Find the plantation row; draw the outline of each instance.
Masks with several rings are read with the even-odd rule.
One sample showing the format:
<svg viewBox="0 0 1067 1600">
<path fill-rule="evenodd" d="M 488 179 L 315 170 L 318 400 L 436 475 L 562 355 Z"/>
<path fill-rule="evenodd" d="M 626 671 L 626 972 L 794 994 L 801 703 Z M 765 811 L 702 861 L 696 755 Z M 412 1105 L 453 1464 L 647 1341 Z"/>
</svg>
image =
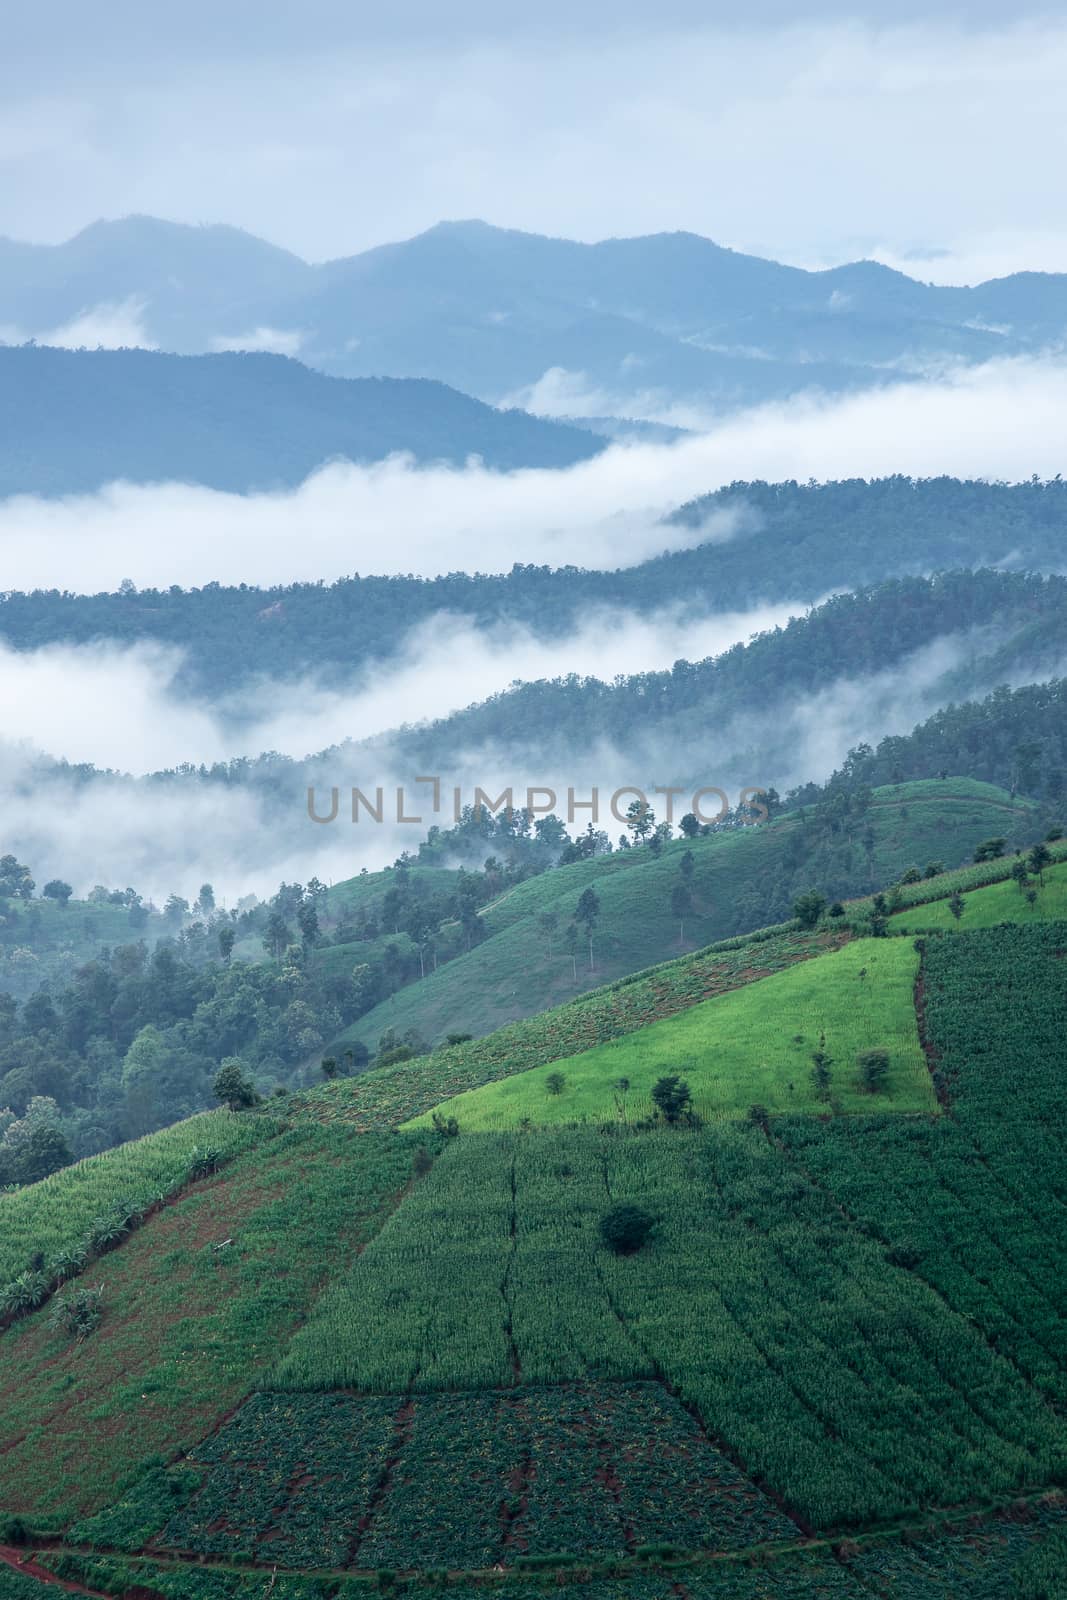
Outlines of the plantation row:
<svg viewBox="0 0 1067 1600">
<path fill-rule="evenodd" d="M 845 935 L 775 930 L 770 938 L 733 940 L 598 989 L 567 1004 L 502 1028 L 488 1036 L 391 1068 L 380 1069 L 316 1089 L 294 1102 L 300 1112 L 325 1120 L 341 1119 L 362 1130 L 395 1126 L 429 1110 L 452 1095 L 636 1031 L 661 1018 L 672 1016 L 707 998 L 736 989 L 839 946 Z"/>
<path fill-rule="evenodd" d="M 1059 1403 L 1067 1402 L 1067 1208 L 1050 1197 L 1041 1180 L 1041 1163 L 1030 1172 L 1020 1148 L 1012 1185 L 1005 1184 L 982 1158 L 969 1134 L 947 1117 L 931 1121 L 887 1117 L 818 1122 L 809 1118 L 775 1122 L 774 1131 L 793 1159 L 837 1200 L 864 1231 L 881 1242 L 896 1265 L 908 1268 L 932 1285 L 1035 1385 Z"/>
<path fill-rule="evenodd" d="M 664 1543 L 723 1552 L 798 1537 L 798 1530 L 711 1445 L 682 1407 L 655 1385 L 581 1386 L 416 1397 L 411 1403 L 378 1397 L 259 1395 L 176 1472 L 152 1474 L 112 1509 L 70 1530 L 72 1542 L 137 1551 L 151 1539 L 155 1548 L 316 1568 L 473 1569 L 566 1550 L 611 1559 Z"/>
<path fill-rule="evenodd" d="M 877 1242 L 849 1224 L 834 1201 L 805 1180 L 757 1129 L 743 1125 L 693 1133 L 678 1130 L 609 1136 L 578 1130 L 512 1136 L 470 1135 L 457 1139 L 343 1279 L 328 1290 L 271 1377 L 276 1386 L 307 1390 L 347 1387 L 395 1394 L 599 1378 L 664 1377 L 756 1479 L 774 1489 L 812 1526 L 831 1529 L 896 1517 L 917 1508 L 1042 1487 L 1067 1476 L 1067 1431 L 1008 1361 L 991 1350 L 980 1333 Z M 652 1241 L 633 1256 L 614 1256 L 600 1241 L 599 1222 L 620 1200 L 636 1204 L 658 1218 Z"/>
<path fill-rule="evenodd" d="M 261 1373 L 285 1350 L 293 1328 L 307 1316 L 325 1279 L 347 1268 L 356 1249 L 377 1230 L 412 1178 L 412 1156 L 420 1142 L 396 1134 L 357 1136 L 344 1128 L 309 1124 L 284 1133 L 232 1161 L 215 1181 L 184 1194 L 86 1270 L 79 1283 L 101 1290 L 100 1327 L 82 1343 L 50 1325 L 47 1308 L 19 1320 L 0 1337 L 0 1511 L 85 1514 L 107 1504 L 144 1463 L 185 1453 L 212 1431 L 220 1415 L 244 1400 Z"/>
<path fill-rule="evenodd" d="M 0 1288 L 28 1270 L 36 1256 L 44 1268 L 87 1245 L 96 1223 L 125 1208 L 129 1212 L 144 1210 L 185 1185 L 203 1153 L 210 1152 L 221 1161 L 274 1135 L 278 1126 L 276 1119 L 266 1116 L 257 1123 L 219 1111 L 206 1113 L 68 1167 L 41 1181 L 16 1192 L 0 1195 Z"/>
<path fill-rule="evenodd" d="M 530 1562 L 529 1570 L 475 1580 L 444 1574 L 406 1578 L 385 1567 L 367 1577 L 256 1571 L 47 1550 L 38 1558 L 51 1572 L 105 1595 L 151 1594 L 166 1600 L 261 1600 L 268 1582 L 272 1600 L 365 1600 L 372 1594 L 419 1597 L 445 1594 L 452 1600 L 547 1600 L 563 1593 L 575 1600 L 736 1600 L 1021 1600 L 1059 1600 L 1067 1590 L 1067 1520 L 1062 1503 L 1050 1503 L 896 1538 L 880 1538 L 836 1550 L 769 1549 L 748 1559 L 677 1563 L 658 1570 L 656 1559 L 608 1565 L 559 1552 L 554 1559 Z M 46 1600 L 47 1589 L 0 1566 L 0 1600 Z"/>
<path fill-rule="evenodd" d="M 1052 922 L 1019 928 L 1001 925 L 958 938 L 932 936 L 925 941 L 924 968 L 928 1038 L 938 1057 L 938 1071 L 958 1118 L 970 1128 L 980 1128 L 983 1145 L 990 1129 L 1010 1124 L 1013 1137 L 1026 1138 L 1032 1126 L 1058 1134 L 1062 1126 L 1064 1042 L 1067 1037 L 1067 922 Z"/>
</svg>

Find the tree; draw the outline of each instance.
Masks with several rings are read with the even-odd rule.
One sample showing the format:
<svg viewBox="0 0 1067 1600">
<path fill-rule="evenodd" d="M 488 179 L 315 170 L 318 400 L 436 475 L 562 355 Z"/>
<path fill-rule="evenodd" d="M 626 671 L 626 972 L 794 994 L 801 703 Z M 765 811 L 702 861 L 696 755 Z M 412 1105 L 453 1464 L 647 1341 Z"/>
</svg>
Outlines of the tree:
<svg viewBox="0 0 1067 1600">
<path fill-rule="evenodd" d="M 1007 840 L 1002 836 L 994 836 L 979 843 L 974 852 L 973 859 L 975 863 L 988 862 L 1002 857 L 1005 851 Z"/>
<path fill-rule="evenodd" d="M 217 938 L 218 946 L 223 962 L 228 965 L 231 959 L 236 940 L 236 931 L 231 927 L 221 927 L 218 932 Z"/>
<path fill-rule="evenodd" d="M 695 865 L 695 859 L 691 849 L 687 849 L 680 858 L 679 865 L 679 870 L 682 877 L 687 883 L 690 882 L 693 876 Z"/>
<path fill-rule="evenodd" d="M 666 1075 L 658 1079 L 651 1092 L 652 1101 L 666 1122 L 674 1125 L 691 1112 L 691 1093 L 688 1083 L 678 1075 Z"/>
<path fill-rule="evenodd" d="M 545 1083 L 547 1092 L 553 1096 L 561 1096 L 566 1085 L 566 1077 L 561 1071 L 554 1071 L 546 1077 Z"/>
<path fill-rule="evenodd" d="M 873 1047 L 860 1052 L 857 1057 L 857 1062 L 865 1089 L 871 1093 L 880 1093 L 884 1089 L 890 1066 L 890 1051 L 883 1047 Z"/>
<path fill-rule="evenodd" d="M 216 1099 L 227 1105 L 232 1112 L 237 1112 L 255 1105 L 259 1098 L 251 1080 L 245 1076 L 242 1061 L 237 1057 L 227 1057 L 222 1062 L 213 1082 L 213 1092 Z"/>
<path fill-rule="evenodd" d="M 1034 844 L 1029 853 L 1028 862 L 1031 873 L 1038 877 L 1039 881 L 1043 882 L 1043 871 L 1052 862 L 1052 854 L 1045 843 L 1040 842 Z"/>
<path fill-rule="evenodd" d="M 1026 891 L 1029 880 L 1027 863 L 1020 857 L 1013 862 L 1010 871 L 1011 878 L 1016 884 L 1021 894 Z"/>
<path fill-rule="evenodd" d="M 925 865 L 923 877 L 927 879 L 931 879 L 940 875 L 946 870 L 944 862 L 939 860 L 932 860 Z"/>
<path fill-rule="evenodd" d="M 683 882 L 674 886 L 671 893 L 671 911 L 673 916 L 679 923 L 679 943 L 684 943 L 684 922 L 686 917 L 691 914 L 693 907 L 692 895 L 687 885 Z"/>
<path fill-rule="evenodd" d="M 826 899 L 819 891 L 813 888 L 796 898 L 793 907 L 793 914 L 803 927 L 812 928 L 818 923 L 826 907 Z"/>
<path fill-rule="evenodd" d="M 957 887 L 948 899 L 948 908 L 951 914 L 958 924 L 964 913 L 965 907 L 964 897 Z"/>
<path fill-rule="evenodd" d="M 321 1070 L 324 1077 L 330 1082 L 337 1077 L 339 1073 L 339 1066 L 335 1057 L 324 1057 L 321 1062 Z"/>
<path fill-rule="evenodd" d="M 207 917 L 215 910 L 216 906 L 214 891 L 211 883 L 204 883 L 200 888 L 196 902 L 196 909 L 202 916 Z"/>
<path fill-rule="evenodd" d="M 284 918 L 278 911 L 270 913 L 264 933 L 264 942 L 268 951 L 275 959 L 279 959 L 283 955 L 291 940 L 291 931 Z"/>
<path fill-rule="evenodd" d="M 320 931 L 318 917 L 314 901 L 306 900 L 299 907 L 297 913 L 297 921 L 300 929 L 302 941 L 305 949 L 309 949 L 317 943 Z"/>
<path fill-rule="evenodd" d="M 694 813 L 688 812 L 680 818 L 679 829 L 686 838 L 692 839 L 700 835 L 701 829 L 701 823 Z"/>
<path fill-rule="evenodd" d="M 163 914 L 166 920 L 174 927 L 180 927 L 185 917 L 189 912 L 189 904 L 184 898 L 172 893 L 164 904 Z"/>
<path fill-rule="evenodd" d="M 72 886 L 62 880 L 54 879 L 46 883 L 42 891 L 43 897 L 57 901 L 62 907 L 67 905 L 73 893 Z"/>
<path fill-rule="evenodd" d="M 627 827 L 633 835 L 635 842 L 642 841 L 655 829 L 655 815 L 647 801 L 634 799 L 627 809 L 625 821 Z"/>
<path fill-rule="evenodd" d="M 615 1206 L 602 1216 L 600 1223 L 601 1237 L 608 1248 L 618 1255 L 631 1255 L 637 1252 L 647 1240 L 655 1225 L 656 1219 L 651 1213 L 639 1206 L 624 1203 Z"/>
<path fill-rule="evenodd" d="M 922 873 L 917 865 L 913 864 L 906 868 L 898 880 L 900 884 L 905 885 L 914 884 L 922 881 Z"/>
<path fill-rule="evenodd" d="M 548 910 L 539 914 L 537 921 L 539 932 L 546 937 L 548 957 L 552 957 L 552 942 L 559 923 L 559 912 L 552 910 Z"/>
<path fill-rule="evenodd" d="M 593 937 L 597 922 L 600 906 L 599 897 L 590 885 L 584 890 L 579 898 L 574 916 L 575 923 L 583 928 L 588 940 L 590 970 L 594 968 Z"/>
<path fill-rule="evenodd" d="M 812 1081 L 819 1099 L 826 1100 L 829 1096 L 832 1081 L 831 1070 L 834 1061 L 826 1049 L 825 1034 L 820 1035 L 819 1047 L 812 1054 Z"/>
</svg>

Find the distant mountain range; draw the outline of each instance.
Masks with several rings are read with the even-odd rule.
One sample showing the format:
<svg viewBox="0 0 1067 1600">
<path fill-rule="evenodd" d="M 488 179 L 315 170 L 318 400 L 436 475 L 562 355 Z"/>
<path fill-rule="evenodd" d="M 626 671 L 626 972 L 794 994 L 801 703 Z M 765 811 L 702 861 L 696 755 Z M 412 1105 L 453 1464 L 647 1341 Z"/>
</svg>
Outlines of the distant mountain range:
<svg viewBox="0 0 1067 1600">
<path fill-rule="evenodd" d="M 63 245 L 47 247 L 0 239 L 0 337 L 77 344 L 148 343 L 183 354 L 237 347 L 282 351 L 334 375 L 434 378 L 495 404 L 511 400 L 558 414 L 661 416 L 678 401 L 716 408 L 780 397 L 814 387 L 833 392 L 894 380 L 942 364 L 1033 352 L 1061 342 L 1067 325 L 1067 275 L 1023 273 L 970 288 L 934 287 L 870 261 L 811 272 L 738 253 L 692 234 L 678 233 L 584 244 L 499 229 L 478 221 L 443 223 L 410 240 L 317 266 L 233 228 L 188 226 L 136 217 L 94 224 Z"/>
<path fill-rule="evenodd" d="M 0 347 L 0 496 L 27 493 L 58 495 L 92 491 L 109 481 L 184 481 L 236 492 L 296 485 L 324 462 L 338 458 L 370 463 L 402 450 L 422 461 L 462 462 L 475 454 L 493 468 L 564 467 L 596 454 L 606 442 L 592 433 L 515 411 L 500 411 L 434 381 L 389 378 L 343 379 L 313 371 L 293 359 L 265 353 L 182 356 L 145 350 L 76 351 L 38 346 Z"/>
</svg>

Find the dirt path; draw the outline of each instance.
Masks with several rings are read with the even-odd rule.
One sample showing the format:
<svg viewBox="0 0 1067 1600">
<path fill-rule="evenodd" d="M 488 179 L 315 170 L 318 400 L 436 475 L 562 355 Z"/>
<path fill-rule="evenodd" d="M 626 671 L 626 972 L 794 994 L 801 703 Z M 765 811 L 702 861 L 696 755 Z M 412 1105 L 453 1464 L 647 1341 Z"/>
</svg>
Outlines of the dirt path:
<svg viewBox="0 0 1067 1600">
<path fill-rule="evenodd" d="M 28 1555 L 15 1547 L 0 1545 L 0 1562 L 25 1576 L 53 1586 L 69 1593 L 85 1596 L 91 1596 L 95 1600 L 110 1600 L 106 1596 L 75 1583 L 61 1579 L 36 1562 Z"/>
</svg>

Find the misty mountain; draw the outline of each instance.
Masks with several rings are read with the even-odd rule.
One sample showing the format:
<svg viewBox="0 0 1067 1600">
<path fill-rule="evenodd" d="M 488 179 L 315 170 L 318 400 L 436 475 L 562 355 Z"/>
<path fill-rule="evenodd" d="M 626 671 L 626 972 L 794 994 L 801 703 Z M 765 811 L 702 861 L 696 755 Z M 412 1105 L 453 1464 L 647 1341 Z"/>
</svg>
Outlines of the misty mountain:
<svg viewBox="0 0 1067 1600">
<path fill-rule="evenodd" d="M 567 667 L 567 638 L 593 614 L 609 609 L 649 617 L 674 610 L 693 617 L 780 602 L 816 603 L 830 591 L 859 588 L 910 574 L 994 564 L 1022 571 L 1056 571 L 1067 547 L 1067 484 L 1060 481 L 1013 484 L 896 478 L 817 485 L 739 483 L 679 508 L 673 519 L 715 539 L 623 569 L 604 572 L 522 565 L 503 575 L 453 573 L 439 578 L 357 576 L 329 584 L 297 583 L 266 589 L 247 585 L 83 595 L 44 591 L 0 595 L 0 640 L 19 650 L 105 639 L 127 644 L 152 641 L 187 651 L 179 684 L 196 698 L 217 699 L 245 681 L 313 676 L 321 684 L 347 683 L 360 666 L 380 665 L 405 646 L 412 629 L 448 616 L 472 627 L 515 626 L 559 642 L 560 664 Z"/>
<path fill-rule="evenodd" d="M 267 353 L 230 353 L 189 357 L 144 350 L 78 351 L 36 346 L 0 347 L 0 494 L 60 495 L 91 491 L 116 478 L 134 482 L 185 481 L 236 492 L 298 484 L 324 462 L 339 458 L 371 463 L 396 452 L 410 452 L 417 460 L 461 463 L 474 454 L 495 468 L 567 466 L 598 453 L 603 441 L 580 430 L 515 411 L 499 411 L 437 382 L 409 379 L 342 379 L 315 372 L 292 359 Z"/>
<path fill-rule="evenodd" d="M 560 413 L 573 408 L 578 391 L 590 412 L 641 415 L 641 407 L 684 400 L 714 408 L 771 399 L 815 388 L 838 393 L 944 364 L 1028 353 L 1060 341 L 1067 323 L 1067 275 L 1023 273 L 970 288 L 932 287 L 871 261 L 811 272 L 729 250 L 695 234 L 677 233 L 585 244 L 502 229 L 477 221 L 443 223 L 414 238 L 315 266 L 231 227 L 191 227 L 135 216 L 93 225 L 60 246 L 38 246 L 0 239 L 0 323 L 8 335 L 93 344 L 95 321 L 119 309 L 142 341 L 187 354 L 234 347 L 283 349 L 324 370 L 343 375 L 435 378 L 494 403 L 527 391 L 555 368 L 576 376 L 570 388 L 539 390 L 540 408 Z"/>
</svg>

